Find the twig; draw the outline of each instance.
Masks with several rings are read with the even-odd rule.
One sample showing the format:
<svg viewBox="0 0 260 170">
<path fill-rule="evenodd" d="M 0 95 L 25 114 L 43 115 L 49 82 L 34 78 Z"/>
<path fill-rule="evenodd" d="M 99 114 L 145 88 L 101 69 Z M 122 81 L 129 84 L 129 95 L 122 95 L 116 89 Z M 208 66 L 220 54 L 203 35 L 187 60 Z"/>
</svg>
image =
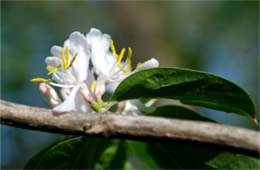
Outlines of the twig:
<svg viewBox="0 0 260 170">
<path fill-rule="evenodd" d="M 177 140 L 194 141 L 213 144 L 222 145 L 230 147 L 235 147 L 243 150 L 252 151 L 256 153 L 260 153 L 260 146 L 259 141 L 260 137 L 260 133 L 255 131 L 224 125 L 220 125 L 215 123 L 195 121 L 190 121 L 174 119 L 170 119 L 146 116 L 134 116 L 120 115 L 108 113 L 77 113 L 71 112 L 59 116 L 55 116 L 50 109 L 46 109 L 22 105 L 0 100 L 1 108 L 1 124 L 5 124 L 11 126 L 43 131 L 59 133 L 79 135 L 87 135 L 105 137 L 132 139 L 143 139 L 147 138 L 151 139 L 168 140 Z"/>
</svg>

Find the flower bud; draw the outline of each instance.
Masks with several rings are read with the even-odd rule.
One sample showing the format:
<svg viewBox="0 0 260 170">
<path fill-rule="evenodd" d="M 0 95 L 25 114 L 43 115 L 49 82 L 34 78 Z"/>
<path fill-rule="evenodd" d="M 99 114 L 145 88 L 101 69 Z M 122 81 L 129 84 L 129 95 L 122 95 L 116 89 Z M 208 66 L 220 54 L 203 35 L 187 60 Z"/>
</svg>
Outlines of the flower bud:
<svg viewBox="0 0 260 170">
<path fill-rule="evenodd" d="M 93 102 L 93 98 L 90 93 L 88 89 L 86 88 L 82 88 L 81 87 L 80 92 L 82 95 L 84 99 L 87 103 L 91 105 Z"/>
<path fill-rule="evenodd" d="M 39 89 L 41 92 L 46 98 L 49 104 L 53 107 L 54 107 L 60 104 L 61 103 L 61 99 L 60 98 L 54 89 L 48 84 L 44 83 L 40 83 L 39 88 Z"/>
</svg>

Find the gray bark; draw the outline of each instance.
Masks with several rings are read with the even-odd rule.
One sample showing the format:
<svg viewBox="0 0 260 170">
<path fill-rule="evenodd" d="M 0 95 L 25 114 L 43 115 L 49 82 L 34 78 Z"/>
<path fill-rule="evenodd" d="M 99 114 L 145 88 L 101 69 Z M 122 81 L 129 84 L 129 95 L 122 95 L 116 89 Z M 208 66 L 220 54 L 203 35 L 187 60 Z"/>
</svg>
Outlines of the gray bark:
<svg viewBox="0 0 260 170">
<path fill-rule="evenodd" d="M 207 122 L 170 119 L 147 116 L 134 116 L 113 114 L 109 112 L 101 113 L 79 113 L 71 112 L 60 115 L 54 115 L 50 109 L 41 108 L 22 105 L 0 100 L 1 108 L 1 124 L 30 129 L 51 132 L 68 134 L 94 136 L 142 140 L 148 139 L 151 140 L 155 139 L 158 140 L 183 140 L 187 141 L 212 144 L 220 146 L 224 146 L 260 153 L 260 147 L 259 140 L 260 138 L 260 133 L 258 132 L 246 129 L 213 123 Z"/>
</svg>

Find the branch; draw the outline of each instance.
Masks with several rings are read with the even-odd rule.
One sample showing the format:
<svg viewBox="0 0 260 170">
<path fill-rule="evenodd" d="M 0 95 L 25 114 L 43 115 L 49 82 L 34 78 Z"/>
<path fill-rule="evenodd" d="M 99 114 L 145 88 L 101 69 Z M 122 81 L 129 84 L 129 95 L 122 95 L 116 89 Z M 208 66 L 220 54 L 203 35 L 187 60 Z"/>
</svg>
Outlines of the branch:
<svg viewBox="0 0 260 170">
<path fill-rule="evenodd" d="M 170 119 L 146 116 L 133 116 L 112 114 L 108 112 L 104 113 L 67 113 L 59 116 L 55 116 L 50 109 L 46 109 L 22 105 L 0 100 L 1 108 L 1 124 L 5 124 L 11 126 L 43 131 L 68 134 L 106 137 L 143 140 L 144 139 L 152 139 L 173 141 L 175 140 L 186 141 L 213 144 L 218 146 L 222 146 L 240 149 L 256 153 L 260 153 L 260 146 L 259 141 L 260 137 L 260 133 L 255 131 L 230 126 L 207 122 L 181 120 L 175 119 Z"/>
</svg>

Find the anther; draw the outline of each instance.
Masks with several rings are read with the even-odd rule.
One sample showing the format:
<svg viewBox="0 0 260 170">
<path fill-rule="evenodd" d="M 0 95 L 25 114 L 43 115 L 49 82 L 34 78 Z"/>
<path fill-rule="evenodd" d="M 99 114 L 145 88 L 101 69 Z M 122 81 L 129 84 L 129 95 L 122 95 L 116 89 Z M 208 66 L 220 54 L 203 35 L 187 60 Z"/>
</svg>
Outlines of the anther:
<svg viewBox="0 0 260 170">
<path fill-rule="evenodd" d="M 39 82 L 48 83 L 52 81 L 51 79 L 38 78 L 34 78 L 29 81 L 34 82 Z"/>
</svg>

